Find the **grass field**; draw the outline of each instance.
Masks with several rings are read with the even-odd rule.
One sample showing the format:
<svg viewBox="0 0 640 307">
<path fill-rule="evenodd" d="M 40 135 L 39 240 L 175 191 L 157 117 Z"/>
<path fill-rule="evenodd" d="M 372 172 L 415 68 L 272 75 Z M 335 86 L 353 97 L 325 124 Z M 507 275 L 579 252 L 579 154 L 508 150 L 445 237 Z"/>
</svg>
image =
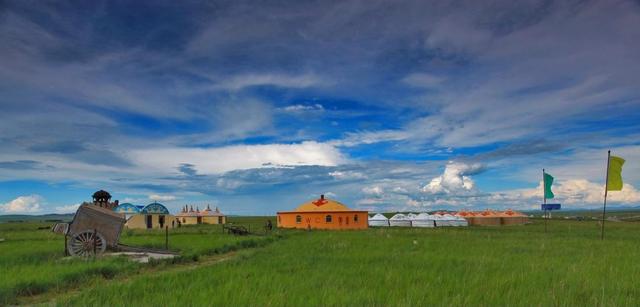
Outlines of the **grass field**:
<svg viewBox="0 0 640 307">
<path fill-rule="evenodd" d="M 26 249 L 22 254 L 35 264 L 43 262 L 49 273 L 31 276 L 34 281 L 58 279 L 57 274 L 70 274 L 65 270 L 91 270 L 91 266 L 108 265 L 118 272 L 115 276 L 102 276 L 75 292 L 55 291 L 54 301 L 61 305 L 143 306 L 172 305 L 214 305 L 235 306 L 258 305 L 284 306 L 423 305 L 452 305 L 491 306 L 502 305 L 537 306 L 559 305 L 566 306 L 640 306 L 640 268 L 637 264 L 640 257 L 640 223 L 613 222 L 607 223 L 607 240 L 599 240 L 599 226 L 595 221 L 549 221 L 549 233 L 545 233 L 541 221 L 526 226 L 423 229 L 397 228 L 360 231 L 286 231 L 279 241 L 265 236 L 242 238 L 236 240 L 269 240 L 262 244 L 251 244 L 238 248 L 229 260 L 214 264 L 203 264 L 196 269 L 139 271 L 141 267 L 122 260 L 62 262 L 32 255 Z M 190 254 L 223 253 L 228 249 L 216 250 L 216 246 L 228 246 L 235 237 L 217 233 L 215 227 L 199 229 L 187 228 L 183 234 L 173 236 L 171 243 Z M 132 243 L 165 244 L 154 238 L 160 234 L 134 231 L 122 237 Z M 21 293 L 12 292 L 5 295 L 5 302 L 20 302 Z M 22 267 L 29 263 L 2 253 L 3 266 L 6 259 L 13 259 L 13 264 Z M 26 241 L 34 232 L 21 234 Z M 256 219 L 252 221 L 258 227 L 264 219 Z M 63 280 L 61 287 L 72 287 Z M 61 265 L 60 273 L 52 269 Z M 15 270 L 8 275 L 15 276 Z"/>
<path fill-rule="evenodd" d="M 0 223 L 0 237 L 6 240 L 0 244 L 0 306 L 18 302 L 18 298 L 49 292 L 60 292 L 73 287 L 106 279 L 111 279 L 119 275 L 137 273 L 144 266 L 116 257 L 111 257 L 94 260 L 86 260 L 64 257 L 64 238 L 49 231 L 50 223 L 41 223 L 28 222 L 24 223 Z M 219 254 L 235 250 L 260 246 L 268 243 L 274 236 L 252 236 L 240 237 L 223 234 L 220 225 L 201 225 L 171 230 L 169 249 L 180 252 L 182 257 L 173 262 L 197 261 L 200 256 Z M 133 246 L 143 246 L 164 248 L 165 240 L 164 231 L 137 231 L 123 231 L 120 242 Z M 236 220 L 230 217 L 230 222 L 242 223 L 257 230 L 263 225 L 265 218 L 255 217 Z M 171 265 L 166 263 L 152 263 L 151 265 Z"/>
</svg>

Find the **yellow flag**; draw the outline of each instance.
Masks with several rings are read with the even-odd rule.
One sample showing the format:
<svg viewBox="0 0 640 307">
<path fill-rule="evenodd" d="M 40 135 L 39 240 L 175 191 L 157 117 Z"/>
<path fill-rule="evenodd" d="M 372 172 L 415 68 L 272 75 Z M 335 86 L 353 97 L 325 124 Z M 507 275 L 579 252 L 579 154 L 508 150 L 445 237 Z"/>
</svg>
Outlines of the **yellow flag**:
<svg viewBox="0 0 640 307">
<path fill-rule="evenodd" d="M 622 190 L 623 182 L 621 173 L 622 171 L 622 167 L 625 162 L 625 160 L 619 157 L 615 156 L 610 156 L 609 163 L 608 175 L 607 190 L 610 191 L 618 191 Z"/>
</svg>

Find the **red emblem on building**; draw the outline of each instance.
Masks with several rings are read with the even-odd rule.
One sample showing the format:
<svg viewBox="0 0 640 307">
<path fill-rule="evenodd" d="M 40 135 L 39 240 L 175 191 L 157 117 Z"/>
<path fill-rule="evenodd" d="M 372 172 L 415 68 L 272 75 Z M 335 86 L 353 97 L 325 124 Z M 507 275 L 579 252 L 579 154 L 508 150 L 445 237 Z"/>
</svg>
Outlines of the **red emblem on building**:
<svg viewBox="0 0 640 307">
<path fill-rule="evenodd" d="M 318 206 L 318 207 L 323 205 L 327 203 L 329 201 L 325 200 L 324 195 L 321 195 L 320 199 L 317 200 L 312 202 L 314 205 Z"/>
</svg>

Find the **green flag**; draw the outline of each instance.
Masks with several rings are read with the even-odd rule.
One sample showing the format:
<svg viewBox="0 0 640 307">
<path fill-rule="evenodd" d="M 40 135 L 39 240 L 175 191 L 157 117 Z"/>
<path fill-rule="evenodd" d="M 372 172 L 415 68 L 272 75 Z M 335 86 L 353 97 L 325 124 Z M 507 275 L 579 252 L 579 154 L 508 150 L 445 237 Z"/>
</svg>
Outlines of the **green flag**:
<svg viewBox="0 0 640 307">
<path fill-rule="evenodd" d="M 551 192 L 551 187 L 554 179 L 555 178 L 550 175 L 546 173 L 544 173 L 544 198 L 546 199 L 550 199 L 554 198 L 554 195 L 552 191 Z"/>
<path fill-rule="evenodd" d="M 610 156 L 609 163 L 608 175 L 607 190 L 610 191 L 618 191 L 622 190 L 623 182 L 621 173 L 622 171 L 622 167 L 625 162 L 625 160 L 619 157 L 615 156 Z"/>
</svg>

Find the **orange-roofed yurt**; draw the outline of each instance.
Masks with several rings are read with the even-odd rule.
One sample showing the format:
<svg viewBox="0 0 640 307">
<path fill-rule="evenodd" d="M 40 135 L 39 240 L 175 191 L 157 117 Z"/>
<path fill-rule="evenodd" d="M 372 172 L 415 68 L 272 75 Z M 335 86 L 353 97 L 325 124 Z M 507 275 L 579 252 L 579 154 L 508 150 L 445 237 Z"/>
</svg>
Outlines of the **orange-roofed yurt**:
<svg viewBox="0 0 640 307">
<path fill-rule="evenodd" d="M 496 226 L 501 225 L 501 217 L 494 211 L 489 210 L 485 210 L 485 211 L 480 212 L 473 217 L 472 222 L 470 222 L 471 225 L 488 226 Z"/>
<path fill-rule="evenodd" d="M 484 211 L 459 211 L 454 216 L 463 218 L 467 221 L 469 225 L 486 226 L 511 225 L 520 225 L 528 222 L 528 217 L 522 213 L 511 210 L 501 211 L 486 210 Z"/>
<path fill-rule="evenodd" d="M 368 228 L 368 211 L 363 211 L 353 210 L 338 201 L 327 199 L 322 194 L 319 199 L 305 203 L 299 206 L 293 211 L 289 211 L 277 212 L 277 227 L 282 228 L 315 229 L 364 229 Z"/>
<path fill-rule="evenodd" d="M 528 222 L 528 217 L 522 213 L 509 209 L 500 213 L 502 225 L 520 225 L 524 224 Z"/>
</svg>

